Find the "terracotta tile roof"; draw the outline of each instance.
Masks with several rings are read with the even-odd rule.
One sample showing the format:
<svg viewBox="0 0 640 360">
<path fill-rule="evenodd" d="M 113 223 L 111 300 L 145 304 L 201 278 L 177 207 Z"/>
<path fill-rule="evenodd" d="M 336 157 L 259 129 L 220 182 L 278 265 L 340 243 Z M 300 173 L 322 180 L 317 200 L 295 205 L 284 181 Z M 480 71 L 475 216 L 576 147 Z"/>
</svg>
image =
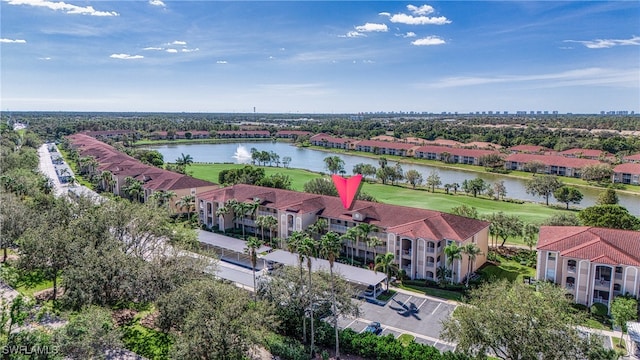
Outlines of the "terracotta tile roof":
<svg viewBox="0 0 640 360">
<path fill-rule="evenodd" d="M 614 172 L 615 173 L 638 174 L 640 174 L 640 163 L 625 163 L 615 166 L 613 170 Z"/>
<path fill-rule="evenodd" d="M 559 251 L 561 256 L 579 259 L 585 259 L 594 262 L 615 265 L 623 265 L 640 266 L 640 232 L 638 231 L 579 226 L 541 226 L 537 250 Z"/>
<path fill-rule="evenodd" d="M 485 142 L 475 141 L 476 142 L 471 142 L 463 144 L 464 145 L 461 146 L 470 148 L 487 149 L 500 149 L 503 147 L 502 146 L 498 144 L 494 144 L 489 142 Z"/>
<path fill-rule="evenodd" d="M 228 130 L 230 131 L 217 131 L 216 133 L 219 135 L 253 135 L 270 136 L 270 132 L 265 130 L 246 130 L 234 131 Z"/>
<path fill-rule="evenodd" d="M 407 236 L 413 236 L 437 240 L 448 239 L 462 242 L 488 226 L 488 222 L 463 217 L 431 210 L 422 209 L 363 201 L 355 201 L 352 209 L 343 209 L 340 198 L 278 189 L 269 189 L 257 186 L 240 184 L 229 187 L 207 191 L 198 195 L 198 199 L 223 203 L 231 199 L 246 202 L 251 201 L 262 194 L 268 194 L 271 198 L 262 204 L 267 207 L 287 211 L 302 213 L 309 213 L 329 218 L 353 221 L 353 213 L 357 212 L 365 215 L 364 222 L 372 224 L 388 231 L 392 229 Z"/>
<path fill-rule="evenodd" d="M 313 133 L 308 131 L 294 130 L 279 130 L 281 131 L 277 131 L 276 136 L 287 136 L 291 135 L 304 136 L 310 135 Z"/>
<path fill-rule="evenodd" d="M 442 139 L 436 139 L 431 141 L 427 140 L 426 143 L 436 145 L 450 147 L 459 147 L 465 145 L 462 143 L 454 140 Z"/>
<path fill-rule="evenodd" d="M 374 137 L 373 137 L 369 140 L 384 141 L 392 142 L 400 140 L 392 136 L 386 135 L 379 135 Z"/>
<path fill-rule="evenodd" d="M 549 151 L 550 149 L 547 148 L 542 146 L 534 145 L 519 145 L 508 148 L 511 151 L 530 153 L 533 153 Z"/>
<path fill-rule="evenodd" d="M 188 189 L 200 187 L 215 186 L 216 184 L 148 165 L 142 163 L 136 159 L 120 152 L 111 146 L 84 134 L 74 134 L 67 137 L 73 146 L 77 148 L 80 156 L 92 156 L 99 164 L 98 169 L 102 171 L 110 171 L 113 175 L 120 176 L 129 176 L 144 182 L 143 187 L 147 189 L 158 190 L 171 190 Z"/>
<path fill-rule="evenodd" d="M 624 159 L 626 161 L 636 162 L 640 162 L 640 153 L 636 154 L 630 155 L 629 156 L 625 156 Z"/>
<path fill-rule="evenodd" d="M 545 155 L 531 154 L 517 153 L 508 155 L 505 160 L 508 162 L 527 163 L 533 161 L 538 161 L 550 166 L 560 166 L 570 168 L 581 168 L 590 165 L 595 165 L 602 164 L 602 162 L 593 159 L 571 158 L 554 155 Z"/>
<path fill-rule="evenodd" d="M 338 138 L 325 134 L 316 134 L 310 138 L 310 141 L 321 141 L 326 140 L 327 142 L 334 143 L 342 144 L 347 143 L 352 143 L 357 142 L 357 140 L 348 138 Z"/>
</svg>

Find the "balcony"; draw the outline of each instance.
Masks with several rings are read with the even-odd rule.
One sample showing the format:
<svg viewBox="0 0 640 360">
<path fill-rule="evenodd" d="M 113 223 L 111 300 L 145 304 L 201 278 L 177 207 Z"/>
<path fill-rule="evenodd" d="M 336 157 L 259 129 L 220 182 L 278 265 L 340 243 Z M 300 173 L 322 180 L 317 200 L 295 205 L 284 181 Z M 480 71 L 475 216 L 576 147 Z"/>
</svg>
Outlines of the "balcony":
<svg viewBox="0 0 640 360">
<path fill-rule="evenodd" d="M 576 266 L 568 266 L 567 268 L 569 273 L 575 273 L 576 269 Z"/>
<path fill-rule="evenodd" d="M 597 287 L 609 289 L 611 284 L 611 281 L 607 279 L 597 279 L 597 277 L 594 281 L 595 288 L 596 287 Z"/>
<path fill-rule="evenodd" d="M 608 299 L 600 298 L 593 298 L 593 303 L 600 303 L 606 305 L 608 308 L 609 301 Z"/>
<path fill-rule="evenodd" d="M 433 267 L 435 266 L 435 262 L 426 262 L 426 266 L 429 267 Z"/>
<path fill-rule="evenodd" d="M 575 283 L 566 283 L 565 286 L 566 289 L 570 290 L 574 290 L 575 288 Z"/>
<path fill-rule="evenodd" d="M 346 233 L 347 229 L 348 229 L 347 226 L 342 225 L 330 224 L 329 229 L 331 230 L 329 231 L 334 231 L 340 233 Z"/>
</svg>

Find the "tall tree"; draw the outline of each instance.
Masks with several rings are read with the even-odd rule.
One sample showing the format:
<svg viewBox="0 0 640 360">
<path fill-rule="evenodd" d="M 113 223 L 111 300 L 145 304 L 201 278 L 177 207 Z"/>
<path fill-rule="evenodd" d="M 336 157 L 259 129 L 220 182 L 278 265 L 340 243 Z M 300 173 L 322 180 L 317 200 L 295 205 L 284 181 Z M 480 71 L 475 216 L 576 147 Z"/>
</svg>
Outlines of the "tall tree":
<svg viewBox="0 0 640 360">
<path fill-rule="evenodd" d="M 333 315 L 336 347 L 336 358 L 340 359 L 339 344 L 339 332 L 337 322 L 338 316 L 334 276 L 333 269 L 336 258 L 339 257 L 342 245 L 342 241 L 337 233 L 331 231 L 321 237 L 320 246 L 320 255 L 329 261 L 330 276 L 331 282 L 332 306 L 332 311 Z"/>
<path fill-rule="evenodd" d="M 446 257 L 446 261 L 452 275 L 452 281 L 455 274 L 453 265 L 455 260 L 462 260 L 463 248 L 459 246 L 454 242 L 451 243 L 444 248 L 444 252 Z"/>
<path fill-rule="evenodd" d="M 246 250 L 249 256 L 252 265 L 253 287 L 254 301 L 257 301 L 256 273 L 257 257 L 257 250 L 261 247 L 263 243 L 257 237 L 251 236 L 247 239 L 246 246 Z"/>
<path fill-rule="evenodd" d="M 372 165 L 363 163 L 359 163 L 353 166 L 353 173 L 356 174 L 360 174 L 362 175 L 364 180 L 366 181 L 367 177 L 374 177 L 376 173 L 377 169 Z"/>
<path fill-rule="evenodd" d="M 468 269 L 466 279 L 466 287 L 470 286 L 469 285 L 469 280 L 474 270 L 475 263 L 477 256 L 482 255 L 481 249 L 474 243 L 469 243 L 461 246 L 461 252 L 468 257 Z"/>
<path fill-rule="evenodd" d="M 72 317 L 68 324 L 54 334 L 54 341 L 59 348 L 60 352 L 72 359 L 86 359 L 103 358 L 107 352 L 122 349 L 123 345 L 121 339 L 122 334 L 113 322 L 112 316 L 109 310 L 96 306 L 92 306 Z"/>
<path fill-rule="evenodd" d="M 315 194 L 333 196 L 338 196 L 338 193 L 332 181 L 326 178 L 317 178 L 310 180 L 303 185 L 304 192 Z"/>
<path fill-rule="evenodd" d="M 537 243 L 539 231 L 539 226 L 536 224 L 530 223 L 528 223 L 524 226 L 523 231 L 523 235 L 525 244 L 529 247 L 530 251 Z"/>
<path fill-rule="evenodd" d="M 508 215 L 502 212 L 493 213 L 485 217 L 485 220 L 491 222 L 490 228 L 490 232 L 495 236 L 502 239 L 501 247 L 503 247 L 507 240 L 511 237 L 520 236 L 523 230 L 523 222 L 517 215 Z"/>
<path fill-rule="evenodd" d="M 436 187 L 441 185 L 442 183 L 438 170 L 433 169 L 427 178 L 426 182 L 427 186 L 431 187 L 432 191 L 432 193 L 435 192 Z"/>
<path fill-rule="evenodd" d="M 0 196 L 0 240 L 3 251 L 3 262 L 7 261 L 9 247 L 14 245 L 15 243 L 25 231 L 33 226 L 35 222 L 33 221 L 36 214 L 31 211 L 27 205 L 20 200 L 20 198 L 12 193 L 1 193 Z"/>
<path fill-rule="evenodd" d="M 609 228 L 632 230 L 636 230 L 640 229 L 640 219 L 629 213 L 627 209 L 619 205 L 597 205 L 586 208 L 577 214 L 583 225 L 588 226 L 604 227 Z"/>
<path fill-rule="evenodd" d="M 547 207 L 549 204 L 549 198 L 551 194 L 559 188 L 563 186 L 562 182 L 555 176 L 547 175 L 542 176 L 538 176 L 526 181 L 525 186 L 527 193 L 536 196 L 545 197 Z"/>
<path fill-rule="evenodd" d="M 344 165 L 345 163 L 343 159 L 338 156 L 330 156 L 325 158 L 324 159 L 325 167 L 331 174 L 335 174 L 339 173 L 344 170 Z"/>
<path fill-rule="evenodd" d="M 327 220 L 327 219 L 322 218 L 318 218 L 310 227 L 309 225 L 308 231 L 313 235 L 315 235 L 316 240 L 319 240 L 321 236 L 329 231 L 329 224 Z"/>
<path fill-rule="evenodd" d="M 298 252 L 306 258 L 308 273 L 308 291 L 309 295 L 308 300 L 308 309 L 310 316 L 310 349 L 311 357 L 315 358 L 315 349 L 314 326 L 314 299 L 312 296 L 312 264 L 313 258 L 317 256 L 317 242 L 312 238 L 307 236 L 307 237 L 302 238 L 298 247 Z"/>
<path fill-rule="evenodd" d="M 415 190 L 416 186 L 421 185 L 423 181 L 422 175 L 417 170 L 413 169 L 407 171 L 405 175 L 406 181 L 410 184 L 411 184 Z"/>
<path fill-rule="evenodd" d="M 389 282 L 391 277 L 398 272 L 398 266 L 395 262 L 395 257 L 393 253 L 387 252 L 389 253 L 378 255 L 375 259 L 374 271 L 381 271 L 386 274 L 386 291 L 389 291 Z"/>
<path fill-rule="evenodd" d="M 503 201 L 507 193 L 507 190 L 503 180 L 499 180 L 501 181 L 498 181 L 493 184 L 493 188 L 494 192 L 498 199 L 498 200 L 502 199 Z"/>
<path fill-rule="evenodd" d="M 457 215 L 475 219 L 479 219 L 479 215 L 477 209 L 468 205 L 464 204 L 460 205 L 451 209 L 451 213 Z"/>
<path fill-rule="evenodd" d="M 192 164 L 194 160 L 192 156 L 188 154 L 181 153 L 180 157 L 178 157 L 175 161 L 176 164 L 180 166 L 187 167 L 187 166 Z"/>
<path fill-rule="evenodd" d="M 617 194 L 615 190 L 609 188 L 604 191 L 600 193 L 598 198 L 597 201 L 597 205 L 616 205 L 619 203 L 619 199 Z"/>
<path fill-rule="evenodd" d="M 583 195 L 579 190 L 573 187 L 563 186 L 554 191 L 553 194 L 558 201 L 566 204 L 566 208 L 568 211 L 570 203 L 578 204 L 582 201 Z"/>
<path fill-rule="evenodd" d="M 457 343 L 457 351 L 473 356 L 484 356 L 489 353 L 501 359 L 566 359 L 573 358 L 586 359 L 592 350 L 603 345 L 596 342 L 594 338 L 588 339 L 581 337 L 577 327 L 581 322 L 580 314 L 573 310 L 571 301 L 567 299 L 564 289 L 548 283 L 539 283 L 535 292 L 529 286 L 521 283 L 504 280 L 484 285 L 471 291 L 469 306 L 458 307 L 451 317 L 443 321 L 442 338 Z"/>
<path fill-rule="evenodd" d="M 622 342 L 622 338 L 627 328 L 627 322 L 630 321 L 636 320 L 638 316 L 638 302 L 635 298 L 618 296 L 613 301 L 611 304 L 611 316 L 613 320 L 614 324 L 621 328 L 621 334 L 619 344 L 623 343 Z"/>
<path fill-rule="evenodd" d="M 378 227 L 372 224 L 362 222 L 358 224 L 355 228 L 357 232 L 358 237 L 356 241 L 364 240 L 366 242 L 367 248 L 372 245 L 374 245 L 374 255 L 373 259 L 375 263 L 376 255 L 376 251 L 375 246 L 378 246 L 379 240 L 376 236 L 375 240 L 369 240 L 373 237 L 369 236 L 374 232 L 378 232 Z M 365 250 L 365 260 L 366 262 L 367 254 Z"/>
<path fill-rule="evenodd" d="M 191 220 L 191 212 L 195 210 L 195 196 L 193 195 L 185 195 L 180 198 L 180 199 L 176 201 L 175 206 L 181 210 L 185 210 L 186 208 L 187 215 L 187 219 Z"/>
</svg>

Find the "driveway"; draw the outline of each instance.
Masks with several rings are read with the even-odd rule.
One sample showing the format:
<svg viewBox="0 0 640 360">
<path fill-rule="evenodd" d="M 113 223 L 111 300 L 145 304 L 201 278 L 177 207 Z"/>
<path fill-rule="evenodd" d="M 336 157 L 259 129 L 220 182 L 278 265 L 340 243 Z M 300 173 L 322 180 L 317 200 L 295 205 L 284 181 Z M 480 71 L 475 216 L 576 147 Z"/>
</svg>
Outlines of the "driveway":
<svg viewBox="0 0 640 360">
<path fill-rule="evenodd" d="M 381 335 L 391 334 L 396 337 L 403 333 L 411 334 L 416 337 L 416 342 L 434 346 L 442 351 L 455 350 L 455 344 L 448 343 L 439 339 L 441 328 L 441 321 L 448 318 L 457 305 L 445 301 L 416 294 L 401 293 L 399 292 L 383 306 L 361 301 L 360 303 L 361 313 L 359 318 L 342 318 L 337 322 L 340 328 L 350 328 L 357 332 L 362 332 L 369 323 L 375 321 L 380 322 L 383 330 Z"/>
</svg>

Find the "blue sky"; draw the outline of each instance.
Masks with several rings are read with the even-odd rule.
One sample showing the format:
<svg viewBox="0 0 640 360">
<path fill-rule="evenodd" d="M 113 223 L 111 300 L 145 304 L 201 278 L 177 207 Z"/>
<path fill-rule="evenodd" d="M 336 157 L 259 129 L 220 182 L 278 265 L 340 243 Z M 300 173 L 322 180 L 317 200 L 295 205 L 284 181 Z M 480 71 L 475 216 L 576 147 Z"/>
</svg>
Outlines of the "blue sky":
<svg viewBox="0 0 640 360">
<path fill-rule="evenodd" d="M 460 2 L 336 1 L 172 1 L 0 0 L 1 12 L 1 110 L 212 112 L 253 112 L 322 113 L 348 113 L 386 111 L 449 112 L 542 110 L 579 113 L 598 113 L 602 110 L 640 110 L 640 1 L 598 2 L 464 1 Z"/>
</svg>

